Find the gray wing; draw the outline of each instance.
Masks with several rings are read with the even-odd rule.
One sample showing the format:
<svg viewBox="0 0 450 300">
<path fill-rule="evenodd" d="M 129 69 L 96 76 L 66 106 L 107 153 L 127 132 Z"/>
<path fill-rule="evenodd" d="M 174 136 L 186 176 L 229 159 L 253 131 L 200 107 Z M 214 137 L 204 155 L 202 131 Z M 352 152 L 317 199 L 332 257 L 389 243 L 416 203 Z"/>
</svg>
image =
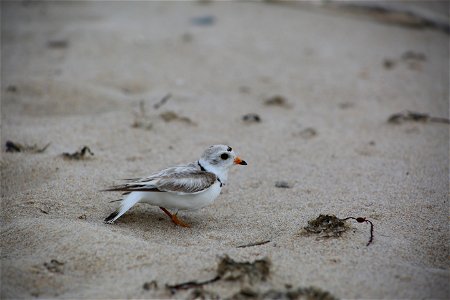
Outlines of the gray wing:
<svg viewBox="0 0 450 300">
<path fill-rule="evenodd" d="M 196 171 L 182 172 L 159 178 L 155 183 L 158 190 L 163 191 L 169 192 L 188 193 L 196 193 L 204 190 L 210 187 L 217 179 L 216 175 L 212 173 L 204 171 L 198 170 L 194 170 Z"/>
<path fill-rule="evenodd" d="M 159 192 L 165 192 L 186 193 L 190 194 L 200 192 L 210 187 L 217 179 L 216 175 L 206 171 L 202 171 L 193 164 L 189 164 L 191 165 L 175 167 L 164 170 L 154 175 L 121 185 L 113 186 L 105 191 L 121 191 L 126 193 L 136 191 Z"/>
</svg>

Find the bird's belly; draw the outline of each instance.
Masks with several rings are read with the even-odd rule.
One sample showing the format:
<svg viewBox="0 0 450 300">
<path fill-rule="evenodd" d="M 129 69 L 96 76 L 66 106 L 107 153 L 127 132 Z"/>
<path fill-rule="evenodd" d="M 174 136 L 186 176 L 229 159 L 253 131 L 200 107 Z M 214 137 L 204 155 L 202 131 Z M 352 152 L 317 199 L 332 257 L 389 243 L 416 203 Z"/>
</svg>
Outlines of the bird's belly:
<svg viewBox="0 0 450 300">
<path fill-rule="evenodd" d="M 181 194 L 169 192 L 142 192 L 142 200 L 139 202 L 147 203 L 152 205 L 159 206 L 167 208 L 183 210 L 195 210 L 204 207 L 213 203 L 220 193 L 221 189 L 220 184 L 217 180 L 213 185 L 206 190 L 202 192 L 193 194 Z"/>
</svg>

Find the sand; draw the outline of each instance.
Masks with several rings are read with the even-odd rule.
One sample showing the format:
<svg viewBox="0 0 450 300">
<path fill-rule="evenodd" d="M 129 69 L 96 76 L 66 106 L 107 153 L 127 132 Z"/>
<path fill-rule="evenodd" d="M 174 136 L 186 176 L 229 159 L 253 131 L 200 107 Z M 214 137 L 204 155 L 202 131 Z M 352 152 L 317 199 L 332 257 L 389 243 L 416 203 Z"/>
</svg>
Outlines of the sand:
<svg viewBox="0 0 450 300">
<path fill-rule="evenodd" d="M 268 258 L 272 262 L 268 280 L 250 287 L 256 289 L 285 289 L 286 283 L 296 287 L 317 287 L 339 298 L 449 298 L 449 233 L 448 228 L 449 124 L 407 121 L 397 125 L 386 122 L 390 115 L 408 110 L 449 118 L 448 35 L 440 30 L 411 28 L 317 6 L 256 3 L 102 2 L 2 2 L 1 135 L 1 299 L 31 298 L 188 298 L 192 289 L 171 294 L 164 285 L 213 278 L 220 258 L 226 255 L 239 262 Z M 124 178 L 144 176 L 167 166 L 196 160 L 207 146 L 218 143 L 230 144 L 249 165 L 232 168 L 228 183 L 214 204 L 195 212 L 180 212 L 179 216 L 193 227 L 189 229 L 174 226 L 158 208 L 143 204 L 136 205 L 113 226 L 102 222 L 116 207 L 119 194 L 99 192 Z M 321 214 L 369 218 L 374 224 L 374 242 L 368 246 L 369 224 L 347 222 L 351 229 L 338 238 L 321 239 L 300 234 L 302 228 Z M 220 280 L 203 288 L 224 298 L 231 296 L 245 284 Z M 41 146 L 52 143 L 43 153 L 6 153 L 5 141 Z M 60 154 L 77 150 L 86 144 L 95 154 L 80 160 L 65 160 Z M 286 105 L 264 105 L 266 98 L 281 95 Z M 262 122 L 247 123 L 241 120 L 246 113 L 257 113 Z M 445 14 L 449 11 L 446 3 L 435 3 L 434 14 Z M 170 92 L 171 98 L 157 110 L 153 106 Z M 268 240 L 265 244 L 241 249 L 236 246 Z M 159 115 L 168 112 L 179 117 L 167 122 Z M 155 280 L 159 288 L 144 289 L 143 284 Z M 291 188 L 276 188 L 276 181 L 286 181 Z M 416 55 L 407 59 L 401 57 L 409 50 Z"/>
</svg>

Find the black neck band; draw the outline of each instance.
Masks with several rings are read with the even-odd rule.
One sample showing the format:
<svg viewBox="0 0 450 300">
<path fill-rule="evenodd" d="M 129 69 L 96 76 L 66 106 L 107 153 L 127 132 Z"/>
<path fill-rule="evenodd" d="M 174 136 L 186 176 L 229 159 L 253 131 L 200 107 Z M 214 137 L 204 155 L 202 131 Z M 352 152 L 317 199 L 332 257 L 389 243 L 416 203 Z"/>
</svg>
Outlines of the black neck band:
<svg viewBox="0 0 450 300">
<path fill-rule="evenodd" d="M 199 165 L 202 171 L 206 171 L 206 169 L 201 165 L 199 161 L 198 160 L 198 165 Z"/>
</svg>

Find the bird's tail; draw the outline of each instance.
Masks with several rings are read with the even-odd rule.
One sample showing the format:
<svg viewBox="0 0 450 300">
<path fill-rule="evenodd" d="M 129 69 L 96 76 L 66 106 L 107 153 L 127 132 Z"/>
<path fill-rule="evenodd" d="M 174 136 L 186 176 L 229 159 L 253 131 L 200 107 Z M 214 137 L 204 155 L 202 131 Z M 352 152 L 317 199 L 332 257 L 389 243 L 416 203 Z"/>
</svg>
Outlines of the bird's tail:
<svg viewBox="0 0 450 300">
<path fill-rule="evenodd" d="M 133 192 L 128 195 L 121 203 L 121 205 L 119 209 L 109 215 L 104 221 L 111 224 L 126 212 L 137 203 L 141 200 L 141 194 L 137 192 Z"/>
</svg>

